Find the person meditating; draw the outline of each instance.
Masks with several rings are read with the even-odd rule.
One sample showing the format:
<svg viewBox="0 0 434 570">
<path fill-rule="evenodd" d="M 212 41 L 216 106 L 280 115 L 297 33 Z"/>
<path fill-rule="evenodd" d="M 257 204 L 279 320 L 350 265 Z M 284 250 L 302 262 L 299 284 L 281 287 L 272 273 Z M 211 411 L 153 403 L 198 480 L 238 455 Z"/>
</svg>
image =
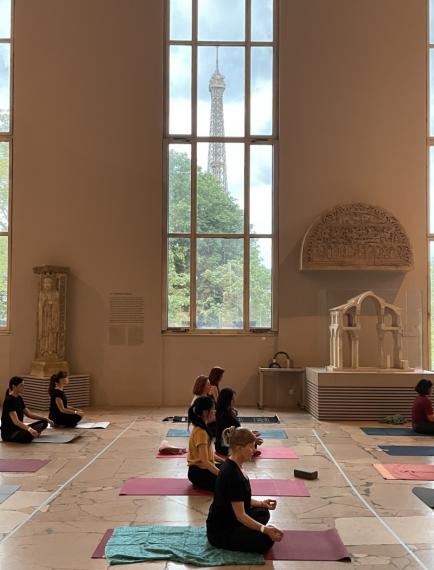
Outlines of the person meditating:
<svg viewBox="0 0 434 570">
<path fill-rule="evenodd" d="M 51 376 L 49 387 L 50 405 L 49 418 L 53 421 L 56 426 L 67 427 L 75 427 L 82 418 L 84 414 L 82 410 L 67 406 L 67 398 L 64 392 L 64 388 L 69 382 L 69 380 L 66 372 L 61 371 Z"/>
<path fill-rule="evenodd" d="M 230 457 L 221 465 L 215 486 L 214 499 L 210 507 L 207 522 L 207 534 L 209 543 L 217 548 L 247 552 L 265 553 L 274 543 L 282 540 L 283 532 L 277 528 L 268 524 L 270 517 L 269 511 L 276 508 L 277 502 L 271 498 L 261 501 L 252 499 L 249 478 L 242 468 L 245 462 L 251 460 L 254 452 L 256 439 L 254 433 L 245 428 L 229 427 L 223 433 L 223 440 L 230 449 Z"/>
<path fill-rule="evenodd" d="M 216 411 L 216 436 L 215 445 L 216 453 L 222 456 L 228 456 L 229 452 L 229 448 L 222 442 L 222 435 L 224 430 L 230 427 L 240 427 L 240 423 L 237 417 L 237 412 L 235 408 L 235 398 L 236 392 L 230 388 L 223 388 L 220 392 L 217 400 Z M 260 437 L 260 433 L 256 431 L 251 432 L 255 435 L 255 446 L 260 445 L 264 442 Z M 260 455 L 260 451 L 255 448 L 254 455 L 255 457 Z"/>
<path fill-rule="evenodd" d="M 187 459 L 188 469 L 188 478 L 195 487 L 213 491 L 219 470 L 214 461 L 214 456 L 212 440 L 212 434 L 209 430 L 208 425 L 213 423 L 215 419 L 214 400 L 208 396 L 199 396 L 190 407 L 188 411 L 188 421 L 193 424 L 194 428 L 189 439 Z"/>
<path fill-rule="evenodd" d="M 218 394 L 217 388 L 215 386 L 211 386 L 208 378 L 204 375 L 199 375 L 196 379 L 193 388 L 193 398 L 190 405 L 192 405 L 198 397 L 203 396 L 210 396 L 216 401 Z"/>
<path fill-rule="evenodd" d="M 216 401 L 220 392 L 220 388 L 219 386 L 222 379 L 225 371 L 222 367 L 218 366 L 214 366 L 211 370 L 208 377 L 210 383 L 211 389 L 215 388 L 212 393 L 209 393 L 209 395 L 213 396 Z"/>
<path fill-rule="evenodd" d="M 426 379 L 421 379 L 416 386 L 415 390 L 418 394 L 413 404 L 412 411 L 412 424 L 413 430 L 417 433 L 434 435 L 434 417 L 431 399 L 432 387 L 433 385 L 431 381 Z"/>
<path fill-rule="evenodd" d="M 12 377 L 9 382 L 9 387 L 6 391 L 5 398 L 3 404 L 1 420 L 1 437 L 3 441 L 18 443 L 31 443 L 35 437 L 39 437 L 41 432 L 47 428 L 48 424 L 54 425 L 51 420 L 43 416 L 31 412 L 27 409 L 21 394 L 24 389 L 24 382 L 22 378 L 18 377 Z M 24 415 L 36 421 L 28 425 L 23 423 Z"/>
</svg>

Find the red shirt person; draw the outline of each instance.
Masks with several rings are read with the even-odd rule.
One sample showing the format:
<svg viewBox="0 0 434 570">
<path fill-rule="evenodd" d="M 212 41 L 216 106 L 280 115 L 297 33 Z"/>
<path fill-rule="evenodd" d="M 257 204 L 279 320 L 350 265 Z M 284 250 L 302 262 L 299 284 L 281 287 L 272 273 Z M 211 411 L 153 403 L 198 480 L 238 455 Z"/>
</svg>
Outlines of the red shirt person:
<svg viewBox="0 0 434 570">
<path fill-rule="evenodd" d="M 412 411 L 412 422 L 413 430 L 418 433 L 429 434 L 434 435 L 434 416 L 431 398 L 432 389 L 433 383 L 429 380 L 421 379 L 416 386 L 415 390 L 418 394 L 413 404 Z"/>
</svg>

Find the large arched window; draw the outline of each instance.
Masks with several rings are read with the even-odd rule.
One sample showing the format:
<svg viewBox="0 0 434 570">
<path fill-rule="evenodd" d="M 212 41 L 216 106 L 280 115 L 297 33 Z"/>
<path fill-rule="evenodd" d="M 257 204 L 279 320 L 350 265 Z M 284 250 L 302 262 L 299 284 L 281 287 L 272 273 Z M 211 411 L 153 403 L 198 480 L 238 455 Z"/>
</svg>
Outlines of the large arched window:
<svg viewBox="0 0 434 570">
<path fill-rule="evenodd" d="M 195 332 L 216 331 L 245 332 L 275 328 L 273 293 L 274 270 L 277 253 L 275 240 L 275 218 L 277 146 L 277 0 L 167 0 L 167 73 L 165 139 L 167 196 L 165 287 L 165 307 L 164 329 Z"/>
<path fill-rule="evenodd" d="M 12 0 L 0 0 L 0 331 L 9 329 L 9 304 L 8 300 L 10 256 L 10 239 L 11 167 L 12 126 L 11 115 L 11 97 L 12 23 Z"/>
</svg>

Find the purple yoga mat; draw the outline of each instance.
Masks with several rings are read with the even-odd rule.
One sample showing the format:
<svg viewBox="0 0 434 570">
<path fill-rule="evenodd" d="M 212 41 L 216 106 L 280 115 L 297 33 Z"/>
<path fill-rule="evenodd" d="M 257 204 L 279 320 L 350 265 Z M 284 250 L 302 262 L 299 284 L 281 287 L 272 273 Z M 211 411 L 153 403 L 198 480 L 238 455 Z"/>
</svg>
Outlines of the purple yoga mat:
<svg viewBox="0 0 434 570">
<path fill-rule="evenodd" d="M 188 496 L 197 495 L 212 495 L 212 492 L 194 488 L 188 479 L 164 478 L 129 478 L 123 485 L 120 491 L 120 495 L 167 495 Z M 310 494 L 303 481 L 297 480 L 251 479 L 250 482 L 252 490 L 252 494 L 258 496 L 292 496 L 309 497 Z"/>
<path fill-rule="evenodd" d="M 47 459 L 42 460 L 40 459 L 0 459 L 0 472 L 34 472 L 38 471 L 42 467 L 44 466 L 51 460 Z"/>
<path fill-rule="evenodd" d="M 113 533 L 114 529 L 109 529 L 107 530 L 106 530 L 103 536 L 92 555 L 91 558 L 95 559 L 104 558 L 105 556 L 105 547 L 108 541 L 111 537 Z"/>
<path fill-rule="evenodd" d="M 307 531 L 285 530 L 282 541 L 274 544 L 272 548 L 265 554 L 265 559 L 269 560 L 332 561 L 351 561 L 350 555 L 335 528 L 322 531 Z"/>
</svg>

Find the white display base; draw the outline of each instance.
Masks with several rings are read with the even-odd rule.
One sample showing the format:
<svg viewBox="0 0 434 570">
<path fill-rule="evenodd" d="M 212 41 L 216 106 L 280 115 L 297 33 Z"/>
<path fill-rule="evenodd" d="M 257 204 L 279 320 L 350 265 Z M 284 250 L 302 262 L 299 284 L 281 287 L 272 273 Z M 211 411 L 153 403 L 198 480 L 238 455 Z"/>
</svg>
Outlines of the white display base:
<svg viewBox="0 0 434 570">
<path fill-rule="evenodd" d="M 48 393 L 49 382 L 49 378 L 39 378 L 28 375 L 24 377 L 24 389 L 23 398 L 27 407 L 31 409 L 44 411 L 49 410 L 50 401 L 50 397 Z M 69 384 L 64 389 L 68 402 L 68 406 L 82 408 L 90 405 L 90 376 L 86 375 L 74 374 L 68 376 L 69 380 Z"/>
<path fill-rule="evenodd" d="M 411 408 L 416 395 L 414 388 L 418 381 L 423 378 L 429 379 L 434 382 L 434 372 L 421 370 L 409 371 L 374 371 L 370 372 L 364 371 L 357 372 L 339 371 L 330 372 L 323 368 L 306 368 L 306 395 L 305 402 L 307 411 L 317 419 L 322 420 L 381 420 L 386 416 L 400 414 L 411 420 Z"/>
</svg>

